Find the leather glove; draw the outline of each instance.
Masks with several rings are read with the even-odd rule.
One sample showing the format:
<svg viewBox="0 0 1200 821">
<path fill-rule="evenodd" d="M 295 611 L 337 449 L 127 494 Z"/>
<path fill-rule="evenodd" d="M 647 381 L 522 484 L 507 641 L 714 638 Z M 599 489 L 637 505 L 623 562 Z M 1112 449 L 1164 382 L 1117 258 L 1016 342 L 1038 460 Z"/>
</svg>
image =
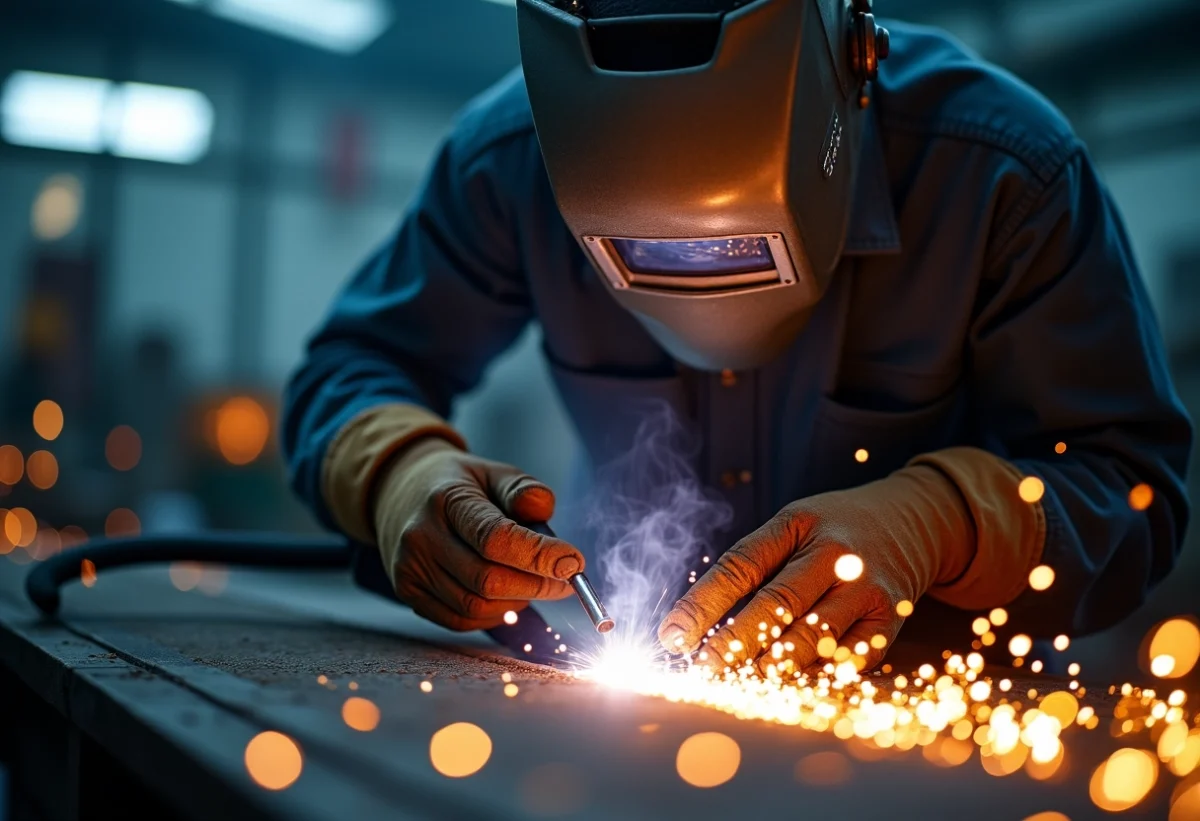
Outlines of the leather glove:
<svg viewBox="0 0 1200 821">
<path fill-rule="evenodd" d="M 560 599 L 573 591 L 565 580 L 584 569 L 584 557 L 566 542 L 535 533 L 516 522 L 548 522 L 556 503 L 550 489 L 515 468 L 470 454 L 461 436 L 443 420 L 419 406 L 395 404 L 370 408 L 346 424 L 331 443 L 323 468 L 323 496 L 340 527 L 359 541 L 376 544 L 397 596 L 421 616 L 458 632 L 501 625 L 505 611 L 520 611 L 535 599 Z"/>
<path fill-rule="evenodd" d="M 549 488 L 510 466 L 486 460 L 460 450 L 441 439 L 430 439 L 411 444 L 383 475 L 378 485 L 373 507 L 378 547 L 398 598 L 423 617 L 454 630 L 486 629 L 501 624 L 506 611 L 520 611 L 535 599 L 562 599 L 573 592 L 566 580 L 584 568 L 583 556 L 567 543 L 535 533 L 516 522 L 547 522 L 554 510 L 554 497 Z"/>
<path fill-rule="evenodd" d="M 902 600 L 914 603 L 927 592 L 955 606 L 977 609 L 1007 604 L 1023 590 L 1026 576 L 1040 558 L 1045 530 L 1042 509 L 1020 501 L 1016 489 L 1021 476 L 1014 466 L 988 453 L 970 448 L 957 448 L 922 457 L 888 477 L 854 489 L 826 493 L 795 502 L 725 553 L 676 605 L 660 625 L 659 638 L 665 648 L 675 653 L 696 651 L 705 635 L 744 595 L 760 590 L 730 624 L 719 627 L 702 654 L 709 665 L 739 667 L 747 658 L 758 661 L 760 669 L 782 662 L 775 641 L 799 671 L 825 662 L 817 650 L 820 639 L 831 635 L 839 646 L 861 650 L 862 667 L 877 665 L 904 622 L 896 607 Z M 853 579 L 837 561 L 850 553 L 861 559 L 861 574 Z M 976 521 L 993 527 L 998 532 L 977 532 Z M 771 634 L 774 625 L 782 628 L 778 639 Z"/>
</svg>

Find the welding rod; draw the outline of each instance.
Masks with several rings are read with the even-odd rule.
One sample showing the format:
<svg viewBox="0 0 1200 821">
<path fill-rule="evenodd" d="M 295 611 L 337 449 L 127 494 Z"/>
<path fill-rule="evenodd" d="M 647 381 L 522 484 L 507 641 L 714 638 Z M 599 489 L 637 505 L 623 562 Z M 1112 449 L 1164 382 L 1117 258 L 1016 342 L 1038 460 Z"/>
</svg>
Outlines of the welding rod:
<svg viewBox="0 0 1200 821">
<path fill-rule="evenodd" d="M 602 634 L 611 631 L 615 626 L 615 622 L 608 614 L 592 585 L 584 573 L 580 572 L 572 576 L 569 581 L 577 595 L 586 613 L 598 632 Z M 527 526 L 532 530 L 550 538 L 558 538 L 547 523 L 534 523 Z"/>
</svg>

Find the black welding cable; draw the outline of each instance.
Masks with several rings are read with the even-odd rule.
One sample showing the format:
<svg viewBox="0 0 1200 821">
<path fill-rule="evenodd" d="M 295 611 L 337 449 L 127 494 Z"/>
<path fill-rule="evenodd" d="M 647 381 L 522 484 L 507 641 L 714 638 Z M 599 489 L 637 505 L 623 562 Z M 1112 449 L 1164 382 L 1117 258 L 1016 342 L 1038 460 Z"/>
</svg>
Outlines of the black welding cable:
<svg viewBox="0 0 1200 821">
<path fill-rule="evenodd" d="M 333 537 L 302 537 L 285 534 L 211 531 L 206 533 L 95 540 L 43 560 L 26 576 L 25 591 L 30 601 L 46 616 L 55 616 L 61 604 L 60 588 L 63 584 L 80 578 L 84 560 L 90 561 L 96 572 L 132 565 L 169 562 L 192 562 L 272 569 L 349 569 L 354 565 L 356 581 L 366 589 L 393 599 L 374 550 L 362 551 L 344 539 Z M 486 631 L 491 638 L 523 658 L 544 662 L 560 662 L 564 658 L 554 650 L 559 643 L 542 617 L 531 606 L 521 613 L 517 625 L 502 624 Z"/>
</svg>

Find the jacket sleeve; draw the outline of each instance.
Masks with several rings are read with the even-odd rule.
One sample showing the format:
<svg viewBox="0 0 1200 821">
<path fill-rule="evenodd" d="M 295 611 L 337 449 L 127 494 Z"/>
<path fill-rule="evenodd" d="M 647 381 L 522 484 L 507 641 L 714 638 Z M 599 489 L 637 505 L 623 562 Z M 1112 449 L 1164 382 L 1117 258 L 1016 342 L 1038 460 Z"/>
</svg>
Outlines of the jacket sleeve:
<svg viewBox="0 0 1200 821">
<path fill-rule="evenodd" d="M 331 442 L 350 420 L 377 406 L 396 403 L 421 406 L 448 418 L 454 397 L 478 384 L 488 363 L 514 341 L 531 317 L 531 305 L 519 260 L 511 198 L 505 194 L 505 151 L 518 150 L 510 139 L 481 150 L 473 149 L 470 131 L 460 125 L 443 144 L 396 236 L 354 273 L 309 341 L 302 362 L 291 377 L 285 393 L 282 435 L 291 486 L 327 528 L 337 527 L 322 493 L 322 462 Z"/>
<path fill-rule="evenodd" d="M 1031 183 L 997 230 L 969 339 L 974 407 L 984 448 L 1012 461 L 1021 473 L 1043 479 L 1046 536 L 1040 562 L 1055 570 L 1054 584 L 1043 592 L 1026 589 L 1009 605 L 1013 624 L 1034 635 L 1083 634 L 1108 627 L 1132 612 L 1175 564 L 1189 515 L 1185 481 L 1193 428 L 1172 386 L 1160 333 L 1118 212 L 1081 148 L 1049 179 Z M 1146 510 L 1134 509 L 1129 492 L 1140 483 L 1149 486 L 1154 496 Z"/>
</svg>

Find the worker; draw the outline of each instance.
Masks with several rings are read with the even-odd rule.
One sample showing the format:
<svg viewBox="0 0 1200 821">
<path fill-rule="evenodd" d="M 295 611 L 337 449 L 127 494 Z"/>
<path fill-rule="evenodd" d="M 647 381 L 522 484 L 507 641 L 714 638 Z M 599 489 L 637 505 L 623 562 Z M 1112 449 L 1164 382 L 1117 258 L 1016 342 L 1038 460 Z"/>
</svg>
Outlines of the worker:
<svg viewBox="0 0 1200 821">
<path fill-rule="evenodd" d="M 1036 92 L 935 29 L 876 21 L 866 0 L 517 0 L 522 66 L 468 105 L 445 140 L 397 233 L 354 274 L 313 336 L 288 388 L 284 438 L 293 487 L 325 524 L 377 549 L 398 598 L 426 618 L 458 631 L 490 627 L 533 600 L 565 597 L 585 558 L 574 546 L 524 527 L 552 516 L 552 489 L 514 467 L 481 458 L 447 420 L 454 400 L 535 320 L 558 391 L 596 465 L 627 448 L 646 400 L 665 403 L 700 436 L 696 470 L 734 510 L 726 551 L 667 613 L 657 634 L 668 651 L 693 651 L 715 625 L 709 649 L 757 656 L 759 622 L 779 623 L 800 667 L 816 661 L 819 638 L 830 635 L 875 663 L 900 630 L 922 637 L 1004 606 L 1010 625 L 1037 637 L 1097 631 L 1128 615 L 1173 566 L 1189 515 L 1184 486 L 1193 429 L 1172 387 L 1159 332 L 1120 217 L 1084 146 L 1060 114 Z M 1055 574 L 1049 590 L 1033 590 L 1028 577 L 1041 564 Z M 732 625 L 722 617 L 748 600 Z"/>
</svg>

